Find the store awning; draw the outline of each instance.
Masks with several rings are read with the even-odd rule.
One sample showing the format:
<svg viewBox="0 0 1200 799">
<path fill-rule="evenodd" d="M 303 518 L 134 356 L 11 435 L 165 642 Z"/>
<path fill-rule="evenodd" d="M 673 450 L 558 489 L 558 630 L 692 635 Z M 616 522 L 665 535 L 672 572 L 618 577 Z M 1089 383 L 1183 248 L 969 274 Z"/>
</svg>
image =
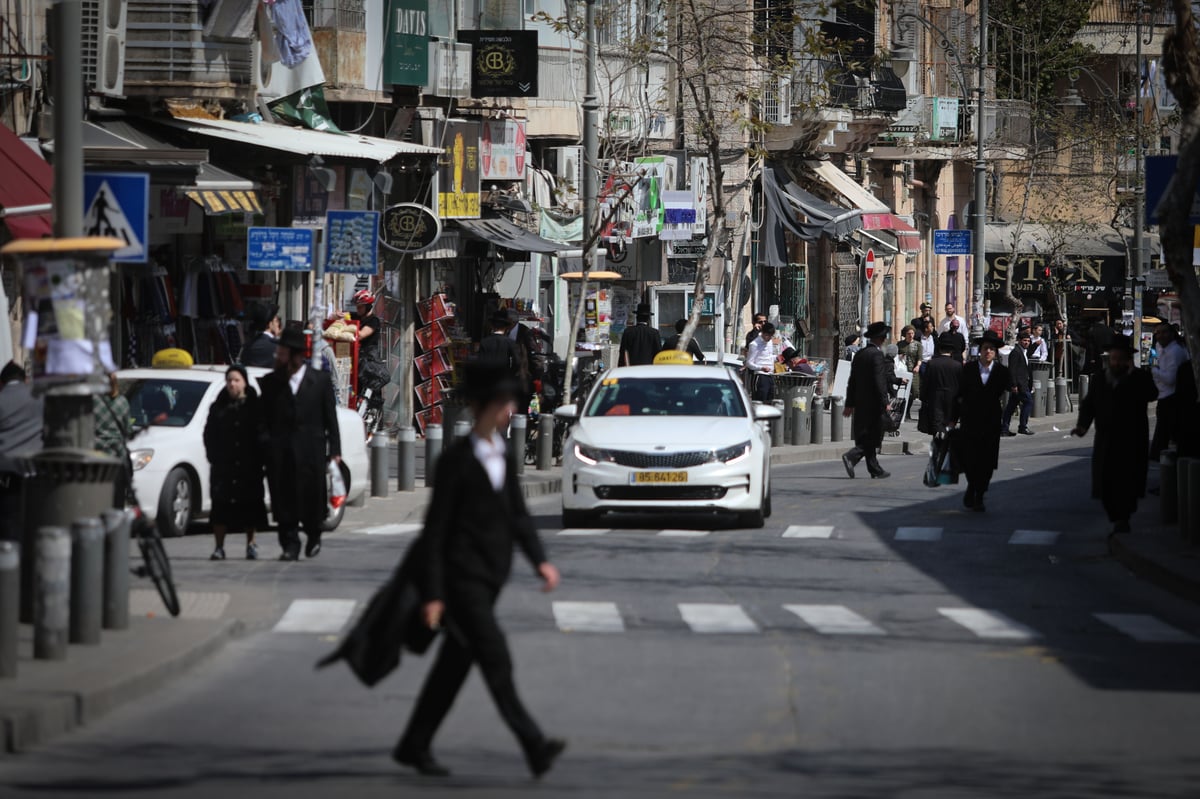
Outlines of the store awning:
<svg viewBox="0 0 1200 799">
<path fill-rule="evenodd" d="M 914 227 L 896 214 L 882 201 L 831 162 L 818 160 L 807 160 L 804 165 L 820 180 L 836 193 L 847 206 L 862 211 L 862 229 L 869 231 L 892 231 L 896 237 L 898 250 L 914 252 L 920 249 L 920 234 Z"/>
<path fill-rule="evenodd" d="M 800 187 L 779 164 L 768 164 L 763 167 L 762 183 L 764 214 L 762 242 L 758 257 L 759 265 L 771 267 L 788 266 L 789 260 L 783 234 L 785 230 L 805 241 L 814 242 L 825 236 L 835 239 L 842 239 L 861 228 L 861 212 L 837 207 L 818 198 Z"/>
<path fill-rule="evenodd" d="M 1041 223 L 1027 222 L 1018 225 L 1014 223 L 990 222 L 985 225 L 985 252 L 1001 254 L 1008 253 L 1048 255 L 1058 253 L 1068 257 L 1125 257 L 1127 253 L 1127 241 L 1121 233 L 1111 228 L 1077 225 L 1051 227 Z"/>
<path fill-rule="evenodd" d="M 53 187 L 53 174 L 51 166 L 34 152 L 13 132 L 0 124 L 0 173 L 4 176 L 0 183 L 0 210 L 3 214 L 3 220 L 13 238 L 39 238 L 52 234 L 52 223 L 49 209 Z M 28 214 L 23 211 L 41 208 L 41 213 Z"/>
<path fill-rule="evenodd" d="M 506 219 L 497 217 L 476 220 L 462 219 L 454 222 L 469 235 L 508 250 L 535 253 L 551 253 L 569 249 L 571 245 L 551 241 L 520 227 Z"/>
<path fill-rule="evenodd" d="M 197 135 L 304 156 L 317 156 L 367 160 L 382 164 L 402 155 L 437 155 L 443 152 L 441 148 L 354 134 L 335 134 L 270 123 L 253 123 L 214 119 L 177 118 L 159 120 L 162 124 Z"/>
</svg>

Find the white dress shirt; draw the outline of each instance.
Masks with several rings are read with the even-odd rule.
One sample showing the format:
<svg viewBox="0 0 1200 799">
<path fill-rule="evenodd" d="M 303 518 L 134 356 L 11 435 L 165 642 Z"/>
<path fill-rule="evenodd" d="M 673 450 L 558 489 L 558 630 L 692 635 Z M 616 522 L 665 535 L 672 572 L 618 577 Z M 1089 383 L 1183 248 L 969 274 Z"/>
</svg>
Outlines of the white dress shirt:
<svg viewBox="0 0 1200 799">
<path fill-rule="evenodd" d="M 1175 393 L 1177 375 L 1179 367 L 1190 359 L 1188 352 L 1179 342 L 1173 341 L 1159 351 L 1157 360 L 1152 370 L 1152 376 L 1155 384 L 1158 389 L 1158 400 L 1170 398 Z"/>
<path fill-rule="evenodd" d="M 472 433 L 470 437 L 473 447 L 474 454 L 486 471 L 493 489 L 497 492 L 502 491 L 506 480 L 506 442 L 497 431 L 487 440 Z"/>
<path fill-rule="evenodd" d="M 925 363 L 931 360 L 936 351 L 936 338 L 932 335 L 922 337 L 920 341 L 922 351 L 921 362 Z"/>
<path fill-rule="evenodd" d="M 939 324 L 938 329 L 939 332 L 945 332 L 949 331 L 953 320 L 958 320 L 959 324 L 959 333 L 967 329 L 967 324 L 965 318 L 959 315 L 945 317 Z"/>
<path fill-rule="evenodd" d="M 307 369 L 307 363 L 303 363 L 300 367 L 294 374 L 289 377 L 289 384 L 291 391 L 294 396 L 298 393 L 299 388 Z"/>
<path fill-rule="evenodd" d="M 1031 360 L 1044 361 L 1048 360 L 1048 347 L 1044 338 L 1038 337 L 1031 337 L 1031 344 L 1034 348 Z"/>
<path fill-rule="evenodd" d="M 994 366 L 994 362 L 991 366 L 985 366 L 981 360 L 979 366 L 981 381 L 985 386 L 988 382 Z"/>
<path fill-rule="evenodd" d="M 750 343 L 747 360 L 747 365 L 753 372 L 773 372 L 776 359 L 781 352 L 773 339 L 766 339 L 760 335 Z"/>
</svg>

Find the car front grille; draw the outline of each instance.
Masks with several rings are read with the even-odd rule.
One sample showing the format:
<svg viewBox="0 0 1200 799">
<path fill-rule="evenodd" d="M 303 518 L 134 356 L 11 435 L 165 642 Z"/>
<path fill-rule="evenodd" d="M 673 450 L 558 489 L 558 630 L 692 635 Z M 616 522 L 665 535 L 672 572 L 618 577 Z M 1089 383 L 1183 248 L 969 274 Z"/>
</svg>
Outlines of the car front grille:
<svg viewBox="0 0 1200 799">
<path fill-rule="evenodd" d="M 596 486 L 594 491 L 598 499 L 635 501 L 642 500 L 715 500 L 723 498 L 728 490 L 722 486 L 656 485 L 658 486 Z"/>
<path fill-rule="evenodd" d="M 699 451 L 668 453 L 661 454 L 630 451 L 618 451 L 614 450 L 609 452 L 616 464 L 627 467 L 645 469 L 678 469 L 698 466 L 712 461 L 714 456 L 711 450 Z"/>
</svg>

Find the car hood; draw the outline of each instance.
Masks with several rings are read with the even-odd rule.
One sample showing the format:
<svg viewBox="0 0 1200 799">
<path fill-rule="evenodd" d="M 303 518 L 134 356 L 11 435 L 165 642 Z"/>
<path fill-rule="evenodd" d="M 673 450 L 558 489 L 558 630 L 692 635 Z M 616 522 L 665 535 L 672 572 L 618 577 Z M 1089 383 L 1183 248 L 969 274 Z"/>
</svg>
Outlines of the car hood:
<svg viewBox="0 0 1200 799">
<path fill-rule="evenodd" d="M 622 416 L 618 417 L 585 417 L 578 422 L 574 438 L 591 446 L 639 451 L 652 451 L 659 447 L 666 447 L 673 451 L 708 450 L 734 445 L 753 438 L 749 419 L 733 417 L 679 417 L 659 416 L 637 417 Z"/>
<path fill-rule="evenodd" d="M 157 425 L 152 425 L 142 429 L 132 436 L 128 443 L 128 447 L 131 451 L 141 449 L 164 449 L 171 448 L 176 450 L 194 443 L 199 443 L 199 435 L 190 431 L 190 425 L 185 427 L 172 427 Z"/>
</svg>

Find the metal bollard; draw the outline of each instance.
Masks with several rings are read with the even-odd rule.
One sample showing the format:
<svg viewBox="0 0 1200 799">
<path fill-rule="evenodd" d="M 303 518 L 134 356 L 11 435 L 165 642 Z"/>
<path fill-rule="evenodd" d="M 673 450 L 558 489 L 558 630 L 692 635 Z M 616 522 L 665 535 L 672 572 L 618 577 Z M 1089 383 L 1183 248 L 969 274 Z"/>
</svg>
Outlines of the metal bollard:
<svg viewBox="0 0 1200 799">
<path fill-rule="evenodd" d="M 19 599 L 20 576 L 19 571 L 19 547 L 17 543 L 3 540 L 0 544 L 0 678 L 12 678 L 17 676 L 18 657 Z"/>
<path fill-rule="evenodd" d="M 786 415 L 786 408 L 783 400 L 773 400 L 772 406 L 779 410 L 781 415 L 777 418 L 771 420 L 770 423 L 771 444 L 773 448 L 782 446 L 785 441 Z"/>
<path fill-rule="evenodd" d="M 1042 407 L 1042 415 L 1048 417 L 1054 415 L 1056 410 L 1056 391 L 1053 378 L 1048 377 L 1045 383 L 1043 393 L 1040 399 Z"/>
<path fill-rule="evenodd" d="M 1078 376 L 1079 386 L 1079 400 L 1081 404 L 1088 394 L 1090 387 L 1090 376 L 1085 374 Z"/>
<path fill-rule="evenodd" d="M 424 482 L 426 487 L 434 487 L 435 479 L 437 463 L 440 458 L 443 447 L 444 429 L 441 425 L 431 425 L 426 429 L 425 448 L 425 477 Z"/>
<path fill-rule="evenodd" d="M 33 614 L 34 658 L 41 660 L 62 660 L 66 658 L 69 631 L 71 550 L 71 537 L 67 530 L 61 527 L 48 526 L 37 529 L 35 548 Z"/>
<path fill-rule="evenodd" d="M 369 462 L 372 497 L 388 497 L 388 492 L 390 446 L 386 435 L 377 432 L 369 443 Z"/>
<path fill-rule="evenodd" d="M 1177 516 L 1179 531 L 1182 538 L 1188 538 L 1190 527 L 1190 505 L 1187 492 L 1190 466 L 1194 459 L 1189 457 L 1179 457 L 1176 461 L 1176 482 Z"/>
<path fill-rule="evenodd" d="M 830 408 L 830 440 L 835 443 L 843 441 L 844 420 L 843 413 L 843 401 L 837 397 L 831 399 Z"/>
<path fill-rule="evenodd" d="M 809 419 L 809 411 L 806 397 L 799 392 L 793 396 L 790 406 L 791 426 L 791 434 L 789 443 L 793 445 L 803 445 L 811 443 L 808 423 Z"/>
<path fill-rule="evenodd" d="M 453 439 L 458 440 L 467 437 L 470 433 L 472 426 L 471 422 L 467 419 L 461 418 L 454 421 L 453 432 Z"/>
<path fill-rule="evenodd" d="M 1044 389 L 1042 380 L 1033 380 L 1031 387 L 1031 401 L 1030 418 L 1038 418 L 1043 415 L 1044 407 Z"/>
<path fill-rule="evenodd" d="M 100 644 L 103 610 L 104 556 L 104 528 L 99 518 L 76 519 L 71 528 L 70 604 L 69 642 L 76 644 Z"/>
<path fill-rule="evenodd" d="M 525 455 L 527 440 L 528 418 L 525 414 L 516 414 L 510 419 L 509 449 L 515 461 L 516 469 L 518 475 L 524 474 L 525 468 Z"/>
<path fill-rule="evenodd" d="M 104 577 L 103 628 L 113 630 L 127 629 L 129 625 L 129 594 L 130 572 L 129 567 L 131 518 L 127 512 L 116 510 L 107 510 L 102 513 L 102 519 L 105 529 Z"/>
<path fill-rule="evenodd" d="M 538 418 L 537 471 L 546 471 L 551 469 L 553 464 L 553 452 L 555 425 L 555 417 L 549 413 L 542 413 Z"/>
<path fill-rule="evenodd" d="M 1176 453 L 1170 449 L 1160 453 L 1160 509 L 1163 523 L 1172 523 L 1178 520 L 1178 495 Z"/>
<path fill-rule="evenodd" d="M 411 427 L 406 426 L 399 429 L 398 434 L 397 456 L 398 460 L 398 490 L 402 492 L 411 492 L 415 490 L 416 465 L 415 460 L 415 430 Z"/>
<path fill-rule="evenodd" d="M 1193 543 L 1200 541 L 1200 459 L 1191 459 L 1187 472 L 1187 493 L 1186 500 L 1188 504 L 1188 527 L 1185 533 L 1187 539 Z"/>
<path fill-rule="evenodd" d="M 1069 386 L 1066 378 L 1055 378 L 1055 414 L 1066 414 L 1070 412 Z"/>
<path fill-rule="evenodd" d="M 823 403 L 814 399 L 811 409 L 810 428 L 810 441 L 814 444 L 819 444 L 823 443 L 824 437 L 824 412 Z"/>
</svg>

